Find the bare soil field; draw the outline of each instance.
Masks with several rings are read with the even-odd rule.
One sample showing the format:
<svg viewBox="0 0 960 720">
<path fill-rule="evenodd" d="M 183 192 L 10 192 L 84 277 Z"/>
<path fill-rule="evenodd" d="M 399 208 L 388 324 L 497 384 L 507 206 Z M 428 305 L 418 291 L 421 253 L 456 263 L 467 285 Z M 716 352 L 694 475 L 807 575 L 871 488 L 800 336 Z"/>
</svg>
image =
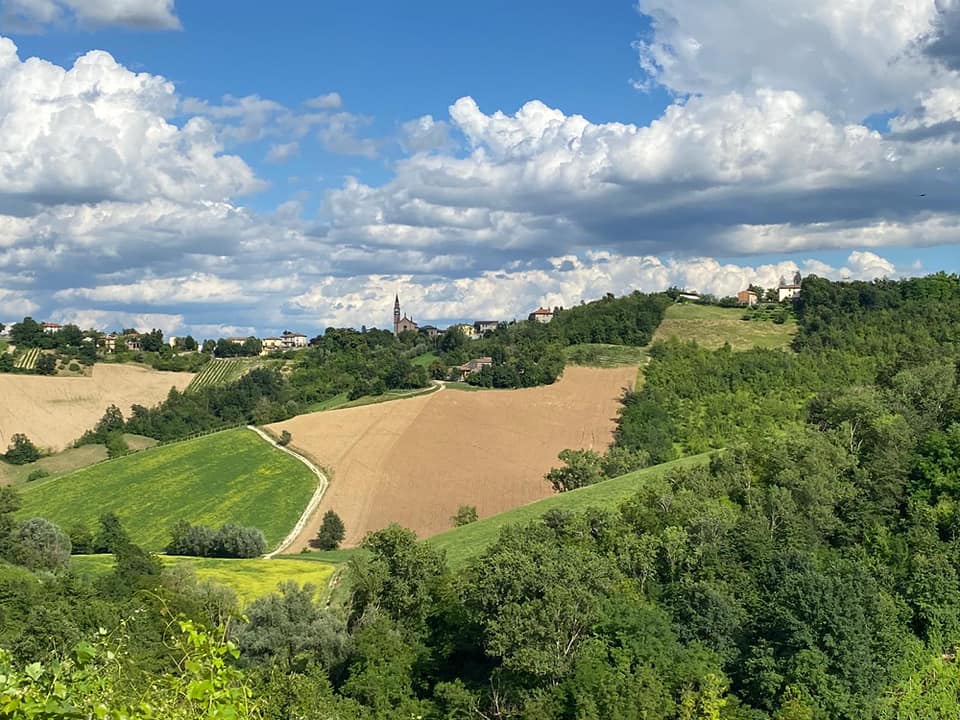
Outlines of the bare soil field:
<svg viewBox="0 0 960 720">
<path fill-rule="evenodd" d="M 110 404 L 115 404 L 127 415 L 133 404 L 154 405 L 165 398 L 171 387 L 185 388 L 193 377 L 193 373 L 160 372 L 134 365 L 96 364 L 90 377 L 47 377 L 32 375 L 0 374 L 0 451 L 4 451 L 14 433 L 23 432 L 38 446 L 54 450 L 63 449 L 94 425 Z"/>
<path fill-rule="evenodd" d="M 286 429 L 293 435 L 291 446 L 331 472 L 330 486 L 319 508 L 288 552 L 299 552 L 316 534 L 324 511 L 334 509 L 346 525 L 345 547 L 356 546 L 366 534 L 395 522 L 414 530 L 419 537 L 428 537 L 451 528 L 451 517 L 462 503 L 476 506 L 481 519 L 553 494 L 543 475 L 558 463 L 557 455 L 563 448 L 591 448 L 602 452 L 612 441 L 619 398 L 624 388 L 633 386 L 637 373 L 636 366 L 606 369 L 568 366 L 560 382 L 550 386 L 526 389 L 473 392 L 442 391 L 394 402 L 308 414 L 268 426 L 276 434 Z"/>
</svg>

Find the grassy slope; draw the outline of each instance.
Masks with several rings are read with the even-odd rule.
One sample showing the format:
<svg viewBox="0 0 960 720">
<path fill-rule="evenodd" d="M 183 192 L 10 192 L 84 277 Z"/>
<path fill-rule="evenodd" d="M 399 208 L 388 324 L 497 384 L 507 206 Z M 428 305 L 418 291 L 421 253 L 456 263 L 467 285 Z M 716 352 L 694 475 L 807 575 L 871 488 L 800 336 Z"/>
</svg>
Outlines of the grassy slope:
<svg viewBox="0 0 960 720">
<path fill-rule="evenodd" d="M 34 463 L 18 466 L 0 461 L 0 485 L 4 484 L 24 482 L 29 474 L 35 470 L 42 469 L 49 473 L 51 477 L 66 474 L 108 459 L 105 445 L 92 444 L 64 450 L 58 453 L 42 458 Z M 158 441 L 139 435 L 125 434 L 124 437 L 132 451 L 139 451 L 153 446 Z"/>
<path fill-rule="evenodd" d="M 668 470 L 703 463 L 709 458 L 709 452 L 637 471 L 584 488 L 555 495 L 435 536 L 425 541 L 435 547 L 445 550 L 451 567 L 456 569 L 468 559 L 479 554 L 496 540 L 502 528 L 510 524 L 528 522 L 541 516 L 549 510 L 558 509 L 578 512 L 590 507 L 614 509 L 635 493 L 642 483 L 661 476 Z"/>
<path fill-rule="evenodd" d="M 151 550 L 163 549 L 168 540 L 168 530 L 178 519 L 215 526 L 228 522 L 261 528 L 271 547 L 280 541 L 294 525 L 316 487 L 316 478 L 302 463 L 270 446 L 250 430 L 236 429 L 159 447 L 99 464 L 56 479 L 38 481 L 23 487 L 23 508 L 18 514 L 21 518 L 43 516 L 67 528 L 80 521 L 92 527 L 103 512 L 115 511 L 134 541 Z"/>
<path fill-rule="evenodd" d="M 383 394 L 363 396 L 353 400 L 349 399 L 347 393 L 341 393 L 333 397 L 310 406 L 304 410 L 302 414 L 323 411 L 363 406 L 404 399 L 434 392 L 440 389 L 435 384 L 429 387 L 407 390 L 391 390 Z"/>
<path fill-rule="evenodd" d="M 645 364 L 648 358 L 647 349 L 642 347 L 592 343 L 569 346 L 565 348 L 566 359 L 570 364 L 604 368 L 611 367 L 617 367 L 626 365 L 637 366 Z"/>
<path fill-rule="evenodd" d="M 190 564 L 199 578 L 214 581 L 233 589 L 244 603 L 276 590 L 278 584 L 291 579 L 299 584 L 311 583 L 322 592 L 335 569 L 329 564 L 292 558 L 283 562 L 258 559 L 245 559 L 193 558 L 161 556 L 162 562 L 166 565 Z M 82 576 L 93 576 L 108 573 L 113 568 L 113 555 L 88 555 L 71 557 L 71 568 Z"/>
<path fill-rule="evenodd" d="M 416 366 L 421 366 L 427 368 L 439 358 L 435 352 L 427 352 L 411 359 L 411 363 Z"/>
<path fill-rule="evenodd" d="M 791 319 L 781 325 L 768 321 L 751 320 L 745 321 L 741 319 L 744 313 L 742 309 L 679 303 L 668 307 L 663 321 L 654 335 L 654 340 L 665 340 L 673 336 L 684 341 L 693 340 L 708 348 L 718 348 L 728 341 L 734 350 L 743 350 L 757 346 L 767 348 L 786 348 L 797 331 L 796 321 Z"/>
</svg>

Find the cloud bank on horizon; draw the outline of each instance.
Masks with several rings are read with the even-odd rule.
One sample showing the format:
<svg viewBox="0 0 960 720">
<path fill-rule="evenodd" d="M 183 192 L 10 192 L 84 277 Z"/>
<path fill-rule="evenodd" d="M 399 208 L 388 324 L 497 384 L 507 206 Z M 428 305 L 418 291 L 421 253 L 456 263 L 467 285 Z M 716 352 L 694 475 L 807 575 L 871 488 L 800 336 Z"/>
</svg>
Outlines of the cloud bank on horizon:
<svg viewBox="0 0 960 720">
<path fill-rule="evenodd" d="M 66 67 L 38 58 L 21 58 L 14 40 L 0 36 L 0 322 L 30 314 L 97 327 L 132 325 L 209 334 L 347 325 L 386 325 L 394 291 L 418 320 L 441 322 L 473 317 L 519 318 L 538 305 L 571 305 L 603 294 L 681 286 L 726 296 L 754 281 L 769 286 L 794 269 L 835 277 L 870 278 L 912 273 L 883 256 L 888 249 L 960 244 L 960 74 L 960 10 L 952 0 L 810 0 L 801 8 L 785 0 L 744 0 L 708 6 L 688 0 L 639 0 L 638 11 L 651 19 L 649 32 L 637 40 L 638 92 L 660 85 L 674 98 L 650 124 L 599 123 L 531 99 L 513 112 L 483 110 L 469 95 L 453 101 L 446 119 L 425 115 L 402 122 L 393 138 L 370 138 L 364 131 L 371 119 L 348 110 L 340 93 L 328 92 L 293 107 L 259 96 L 202 99 L 185 96 L 168 78 L 124 67 L 105 51 L 91 50 Z M 264 162 L 282 165 L 312 141 L 334 154 L 389 159 L 390 177 L 378 184 L 350 176 L 326 195 L 319 216 L 307 216 L 294 193 L 272 213 L 255 212 L 243 203 L 269 186 L 247 154 L 253 140 L 271 143 Z M 0 28 L 37 32 L 62 24 L 180 30 L 173 0 L 0 0 Z M 827 264 L 816 257 L 826 251 L 844 251 L 846 263 Z"/>
</svg>

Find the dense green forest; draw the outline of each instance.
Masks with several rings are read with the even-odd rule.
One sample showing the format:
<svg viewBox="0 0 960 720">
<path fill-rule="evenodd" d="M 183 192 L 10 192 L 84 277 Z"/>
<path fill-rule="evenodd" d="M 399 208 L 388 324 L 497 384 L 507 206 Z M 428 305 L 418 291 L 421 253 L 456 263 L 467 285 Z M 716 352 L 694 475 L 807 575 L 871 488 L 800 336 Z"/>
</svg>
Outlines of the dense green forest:
<svg viewBox="0 0 960 720">
<path fill-rule="evenodd" d="M 440 554 L 397 526 L 370 535 L 349 565 L 343 602 L 319 603 L 310 590 L 289 585 L 247 607 L 242 621 L 229 592 L 160 566 L 114 531 L 108 542 L 116 556 L 115 572 L 91 583 L 62 570 L 64 538 L 48 526 L 12 523 L 13 492 L 0 489 L 0 551 L 10 563 L 0 569 L 0 683 L 0 702 L 12 717 L 65 717 L 42 703 L 72 703 L 78 717 L 95 716 L 97 703 L 130 710 L 123 717 L 206 717 L 460 720 L 470 718 L 541 720 L 671 719 L 804 720 L 919 720 L 956 716 L 960 687 L 956 650 L 960 637 L 960 346 L 960 277 L 940 275 L 913 281 L 839 284 L 809 277 L 804 283 L 795 352 L 706 350 L 678 344 L 656 346 L 643 388 L 625 398 L 618 437 L 621 452 L 649 453 L 655 461 L 711 446 L 719 450 L 705 466 L 684 468 L 647 482 L 616 511 L 551 512 L 535 522 L 505 529 L 497 543 L 454 573 Z"/>
</svg>

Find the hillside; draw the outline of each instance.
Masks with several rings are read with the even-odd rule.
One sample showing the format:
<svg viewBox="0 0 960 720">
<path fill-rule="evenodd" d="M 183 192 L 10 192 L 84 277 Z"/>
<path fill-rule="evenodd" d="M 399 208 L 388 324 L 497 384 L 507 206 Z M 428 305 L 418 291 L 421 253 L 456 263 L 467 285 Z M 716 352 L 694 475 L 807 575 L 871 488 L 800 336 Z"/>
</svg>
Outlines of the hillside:
<svg viewBox="0 0 960 720">
<path fill-rule="evenodd" d="M 710 458 L 710 453 L 704 453 L 640 470 L 586 487 L 550 496 L 538 501 L 503 512 L 437 535 L 427 540 L 427 544 L 444 551 L 451 569 L 459 568 L 467 560 L 480 554 L 496 540 L 501 530 L 508 525 L 529 522 L 552 510 L 560 510 L 570 512 L 581 512 L 591 507 L 614 510 L 625 500 L 631 497 L 643 484 L 660 477 L 671 470 L 704 463 Z"/>
<path fill-rule="evenodd" d="M 0 460 L 0 485 L 24 482 L 35 471 L 41 470 L 51 477 L 66 474 L 108 459 L 107 448 L 102 444 L 86 444 L 79 447 L 70 447 L 60 452 L 40 458 L 35 462 L 24 465 L 13 465 Z M 157 441 L 143 436 L 128 434 L 124 434 L 124 440 L 131 451 L 139 451 L 156 445 Z"/>
<path fill-rule="evenodd" d="M 666 340 L 673 337 L 683 341 L 694 341 L 707 348 L 717 348 L 729 343 L 734 350 L 746 350 L 754 347 L 769 348 L 787 348 L 798 328 L 794 318 L 789 318 L 781 325 L 766 319 L 744 320 L 745 308 L 727 308 L 689 303 L 676 303 L 667 308 L 664 318 L 654 334 L 653 341 Z"/>
<path fill-rule="evenodd" d="M 259 357 L 238 357 L 234 358 L 215 358 L 206 364 L 200 372 L 196 374 L 187 387 L 187 391 L 198 391 L 207 387 L 224 385 L 234 382 L 253 370 L 262 367 L 277 367 L 283 364 L 283 360 L 275 360 Z"/>
<path fill-rule="evenodd" d="M 272 447 L 248 429 L 236 429 L 151 449 L 118 459 L 101 463 L 55 479 L 39 481 L 22 487 L 23 506 L 18 517 L 45 517 L 68 529 L 79 522 L 92 528 L 101 514 L 110 511 L 118 513 L 133 541 L 150 550 L 160 550 L 167 544 L 169 528 L 179 520 L 215 526 L 228 522 L 262 529 L 270 547 L 278 543 L 293 527 L 315 489 L 315 477 L 302 463 Z"/>
<path fill-rule="evenodd" d="M 90 377 L 48 377 L 33 375 L 0 374 L 0 442 L 5 450 L 13 433 L 25 433 L 38 446 L 55 450 L 63 449 L 96 423 L 109 405 L 115 404 L 127 415 L 133 404 L 154 405 L 166 397 L 171 387 L 184 389 L 194 377 L 191 373 L 158 372 L 140 366 L 96 364 Z"/>
<path fill-rule="evenodd" d="M 322 512 L 333 508 L 346 522 L 346 546 L 357 544 L 367 532 L 397 522 L 426 537 L 450 528 L 450 518 L 461 504 L 475 505 L 482 518 L 550 495 L 552 490 L 542 477 L 557 461 L 557 454 L 566 447 L 604 449 L 611 443 L 619 396 L 635 382 L 636 367 L 605 369 L 570 367 L 557 384 L 529 389 L 476 392 L 441 391 L 403 401 L 303 415 L 268 427 L 276 433 L 288 430 L 294 438 L 291 447 L 306 452 L 316 463 L 332 470 L 331 484 L 318 513 L 293 550 L 304 547 L 316 532 Z"/>
</svg>

